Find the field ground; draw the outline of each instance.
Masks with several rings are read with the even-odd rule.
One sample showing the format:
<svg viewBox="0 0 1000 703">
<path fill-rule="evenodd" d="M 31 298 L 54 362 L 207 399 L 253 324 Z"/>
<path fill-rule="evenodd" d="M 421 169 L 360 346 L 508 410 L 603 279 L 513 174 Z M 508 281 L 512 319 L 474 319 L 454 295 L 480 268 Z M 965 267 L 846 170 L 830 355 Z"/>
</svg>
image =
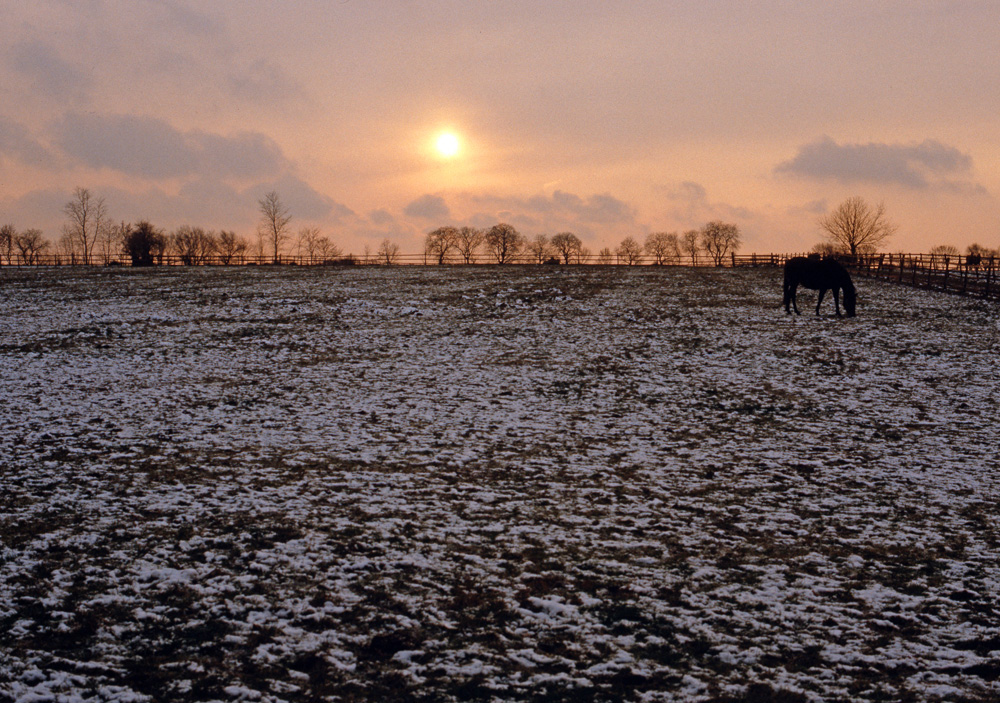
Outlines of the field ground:
<svg viewBox="0 0 1000 703">
<path fill-rule="evenodd" d="M 37 701 L 819 701 L 983 701 L 1000 699 L 1000 574 L 997 435 L 1000 341 L 1000 306 L 861 279 L 857 319 L 805 314 L 816 295 L 801 292 L 802 317 L 780 310 L 780 273 L 775 269 L 471 268 L 260 269 L 83 270 L 0 271 L 0 700 Z"/>
</svg>

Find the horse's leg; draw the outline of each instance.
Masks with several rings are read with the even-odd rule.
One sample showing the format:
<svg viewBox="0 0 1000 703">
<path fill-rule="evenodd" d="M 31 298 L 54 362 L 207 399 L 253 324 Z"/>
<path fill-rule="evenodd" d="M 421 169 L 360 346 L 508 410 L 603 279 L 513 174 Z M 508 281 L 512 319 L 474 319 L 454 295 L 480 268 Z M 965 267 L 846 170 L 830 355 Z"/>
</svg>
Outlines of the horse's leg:
<svg viewBox="0 0 1000 703">
<path fill-rule="evenodd" d="M 796 314 L 800 314 L 797 304 L 797 290 L 798 284 L 794 282 L 790 287 L 790 297 L 792 305 Z M 786 306 L 786 312 L 787 310 L 787 304 Z"/>
<path fill-rule="evenodd" d="M 789 308 L 792 298 L 792 293 L 790 284 L 786 281 L 783 286 L 783 304 L 787 315 L 791 313 L 790 306 Z"/>
<path fill-rule="evenodd" d="M 819 291 L 818 299 L 816 307 L 816 314 L 819 315 L 820 313 L 820 306 L 825 295 L 827 289 L 824 288 Z"/>
<path fill-rule="evenodd" d="M 831 291 L 834 299 L 835 305 L 836 317 L 842 317 L 841 312 L 839 304 L 839 288 L 834 287 Z"/>
</svg>

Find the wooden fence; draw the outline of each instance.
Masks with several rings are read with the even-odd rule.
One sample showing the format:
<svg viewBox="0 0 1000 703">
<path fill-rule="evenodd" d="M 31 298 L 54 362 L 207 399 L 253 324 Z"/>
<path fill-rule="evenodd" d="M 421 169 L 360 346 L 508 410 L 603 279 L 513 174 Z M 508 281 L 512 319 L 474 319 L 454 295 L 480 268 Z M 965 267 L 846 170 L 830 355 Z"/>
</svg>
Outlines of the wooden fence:
<svg viewBox="0 0 1000 703">
<path fill-rule="evenodd" d="M 1000 282 L 998 278 L 1000 259 L 994 257 L 918 254 L 878 254 L 859 257 L 849 263 L 852 268 L 863 275 L 906 285 L 989 299 L 1000 299 Z"/>
</svg>

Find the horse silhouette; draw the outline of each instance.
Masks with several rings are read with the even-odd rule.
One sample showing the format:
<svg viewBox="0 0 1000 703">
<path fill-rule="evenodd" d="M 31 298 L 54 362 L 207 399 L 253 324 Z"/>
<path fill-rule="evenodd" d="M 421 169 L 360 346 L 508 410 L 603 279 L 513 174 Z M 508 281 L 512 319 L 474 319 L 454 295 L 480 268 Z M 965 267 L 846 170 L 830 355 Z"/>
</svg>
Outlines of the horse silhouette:
<svg viewBox="0 0 1000 703">
<path fill-rule="evenodd" d="M 799 285 L 819 292 L 815 313 L 819 315 L 820 306 L 827 290 L 832 291 L 837 317 L 841 316 L 838 294 L 842 289 L 845 312 L 849 318 L 855 316 L 856 308 L 856 291 L 848 271 L 836 260 L 829 258 L 822 259 L 801 257 L 794 257 L 787 261 L 784 268 L 784 306 L 787 314 L 791 312 L 788 306 L 793 305 L 796 314 L 800 314 L 796 301 L 796 292 Z"/>
</svg>

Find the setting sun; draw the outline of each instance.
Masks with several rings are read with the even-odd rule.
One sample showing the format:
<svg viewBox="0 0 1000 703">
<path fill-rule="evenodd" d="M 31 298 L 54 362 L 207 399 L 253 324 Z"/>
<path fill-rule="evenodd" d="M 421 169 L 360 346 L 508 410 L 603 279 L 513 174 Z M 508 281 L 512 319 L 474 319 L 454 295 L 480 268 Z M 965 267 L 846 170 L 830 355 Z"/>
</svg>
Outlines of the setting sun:
<svg viewBox="0 0 1000 703">
<path fill-rule="evenodd" d="M 447 132 L 439 135 L 436 141 L 436 148 L 439 155 L 446 158 L 454 157 L 458 154 L 460 147 L 460 143 L 458 137 L 453 133 Z"/>
</svg>

